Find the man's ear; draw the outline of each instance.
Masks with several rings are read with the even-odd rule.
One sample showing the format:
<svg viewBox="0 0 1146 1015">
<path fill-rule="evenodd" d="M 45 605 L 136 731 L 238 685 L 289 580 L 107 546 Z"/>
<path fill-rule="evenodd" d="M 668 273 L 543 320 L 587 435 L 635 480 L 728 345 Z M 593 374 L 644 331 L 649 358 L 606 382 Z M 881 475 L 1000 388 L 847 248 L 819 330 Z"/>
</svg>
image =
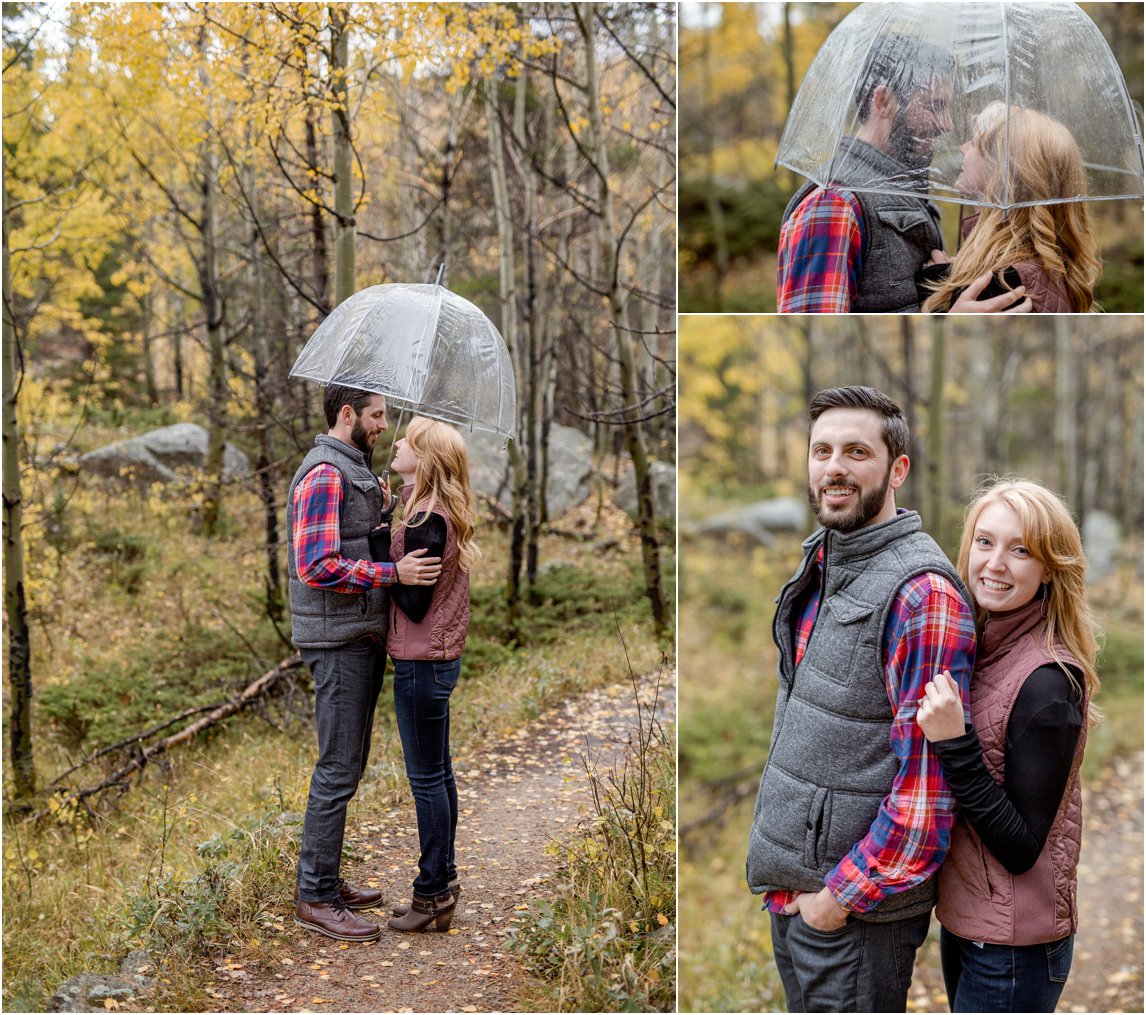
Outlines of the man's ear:
<svg viewBox="0 0 1146 1015">
<path fill-rule="evenodd" d="M 889 119 L 893 118 L 897 110 L 898 103 L 892 90 L 888 86 L 880 84 L 876 86 L 872 93 L 871 106 L 877 118 L 884 119 Z"/>
<path fill-rule="evenodd" d="M 892 463 L 889 481 L 889 485 L 892 490 L 897 490 L 902 486 L 908 475 L 910 468 L 910 462 L 907 455 L 901 455 Z"/>
<path fill-rule="evenodd" d="M 355 419 L 355 414 L 353 408 L 348 404 L 344 404 L 339 411 L 339 418 L 346 426 L 352 426 Z"/>
</svg>

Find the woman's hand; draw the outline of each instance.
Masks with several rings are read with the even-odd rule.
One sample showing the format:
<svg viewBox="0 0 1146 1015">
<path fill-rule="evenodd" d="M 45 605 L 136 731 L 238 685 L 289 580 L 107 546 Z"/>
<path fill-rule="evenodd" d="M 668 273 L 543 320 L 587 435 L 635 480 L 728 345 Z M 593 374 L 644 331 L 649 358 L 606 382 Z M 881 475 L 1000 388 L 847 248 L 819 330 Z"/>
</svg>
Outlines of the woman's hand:
<svg viewBox="0 0 1146 1015">
<path fill-rule="evenodd" d="M 938 249 L 931 250 L 931 255 L 928 261 L 922 266 L 925 268 L 935 265 L 942 264 L 951 264 L 951 258 L 942 251 Z"/>
<path fill-rule="evenodd" d="M 992 281 L 992 274 L 989 270 L 977 278 L 965 288 L 959 298 L 949 309 L 948 313 L 1004 313 L 1009 314 L 1032 313 L 1034 304 L 1026 294 L 1025 286 L 1020 286 L 1009 292 L 983 300 L 977 298 Z"/>
<path fill-rule="evenodd" d="M 920 699 L 916 720 L 929 742 L 951 739 L 963 735 L 966 731 L 962 702 L 958 686 L 946 670 L 925 685 L 924 694 Z"/>
</svg>

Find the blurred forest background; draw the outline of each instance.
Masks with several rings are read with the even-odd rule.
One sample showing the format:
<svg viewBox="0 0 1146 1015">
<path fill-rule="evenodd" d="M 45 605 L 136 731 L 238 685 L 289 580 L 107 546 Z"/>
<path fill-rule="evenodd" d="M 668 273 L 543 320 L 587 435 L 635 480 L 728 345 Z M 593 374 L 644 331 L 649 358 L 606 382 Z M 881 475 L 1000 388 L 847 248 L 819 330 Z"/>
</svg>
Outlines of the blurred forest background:
<svg viewBox="0 0 1146 1015">
<path fill-rule="evenodd" d="M 64 976 L 105 965 L 153 931 L 160 908 L 179 933 L 163 947 L 206 950 L 231 937 L 261 933 L 241 865 L 217 884 L 221 852 L 197 853 L 196 844 L 258 825 L 278 896 L 289 897 L 295 844 L 277 817 L 302 808 L 313 755 L 308 678 L 288 643 L 283 522 L 287 484 L 316 432 L 325 432 L 317 385 L 286 378 L 301 345 L 336 304 L 358 288 L 391 281 L 442 282 L 482 307 L 501 329 L 514 359 L 519 417 L 508 460 L 508 507 L 483 499 L 478 526 L 486 556 L 476 574 L 465 692 L 454 707 L 459 754 L 583 688 L 628 678 L 624 638 L 635 670 L 652 673 L 671 650 L 673 517 L 650 496 L 656 461 L 671 473 L 675 448 L 675 13 L 673 4 L 272 3 L 4 4 L 4 504 L 6 648 L 4 1007 L 34 1011 Z M 173 423 L 199 423 L 208 433 L 204 462 L 174 484 L 102 481 L 77 464 L 84 452 Z M 567 519 L 551 518 L 545 492 L 551 434 L 561 426 L 580 432 L 594 495 Z M 382 742 L 372 776 L 379 795 L 405 793 L 397 738 Z M 192 738 L 193 725 L 252 686 L 251 719 Z M 204 1002 L 190 976 L 161 1002 L 187 1011 Z M 224 466 L 225 442 L 248 454 L 253 473 L 238 480 Z M 637 493 L 633 517 L 613 505 L 614 483 L 627 475 Z M 645 998 L 673 993 L 667 982 L 629 984 Z M 613 903 L 638 925 L 640 898 Z M 192 752 L 157 750 L 185 732 Z M 154 760 L 141 777 L 132 765 L 154 746 Z M 379 724 L 394 732 L 387 688 Z"/>
<path fill-rule="evenodd" d="M 775 272 L 782 213 L 803 178 L 773 164 L 789 108 L 813 57 L 832 29 L 857 5 L 853 3 L 683 3 L 680 8 L 680 307 L 682 312 L 775 312 Z M 1143 308 L 1142 202 L 1107 201 L 1091 204 L 1092 222 L 1104 268 L 1095 299 L 1106 312 L 1141 312 Z M 1080 4 L 1100 29 L 1121 68 L 1141 121 L 1143 94 L 1143 5 L 1110 2 Z M 940 202 L 947 250 L 957 249 L 958 205 Z"/>
<path fill-rule="evenodd" d="M 816 526 L 806 502 L 807 404 L 815 390 L 857 382 L 877 387 L 901 404 L 912 428 L 912 469 L 896 504 L 919 510 L 925 527 L 952 556 L 957 550 L 963 507 L 987 475 L 1012 473 L 1037 479 L 1065 496 L 1077 519 L 1106 522 L 1105 546 L 1087 545 L 1092 561 L 1091 597 L 1104 632 L 1099 703 L 1106 717 L 1089 738 L 1084 776 L 1093 780 L 1109 761 L 1141 751 L 1143 738 L 1143 362 L 1141 317 L 1060 317 L 1018 321 L 892 317 L 682 317 L 681 321 L 679 415 L 679 634 L 680 1010 L 705 1011 L 783 1010 L 784 999 L 771 957 L 768 921 L 744 883 L 744 861 L 753 803 L 768 749 L 776 690 L 771 624 L 775 597 L 800 560 L 800 543 Z M 787 506 L 761 531 L 749 522 L 751 507 L 764 501 Z"/>
</svg>

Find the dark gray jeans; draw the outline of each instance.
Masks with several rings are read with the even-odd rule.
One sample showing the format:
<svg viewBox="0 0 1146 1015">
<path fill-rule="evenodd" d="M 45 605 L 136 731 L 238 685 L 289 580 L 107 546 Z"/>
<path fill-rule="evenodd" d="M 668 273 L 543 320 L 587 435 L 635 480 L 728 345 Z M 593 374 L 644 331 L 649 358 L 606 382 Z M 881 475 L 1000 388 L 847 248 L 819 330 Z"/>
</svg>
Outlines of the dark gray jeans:
<svg viewBox="0 0 1146 1015">
<path fill-rule="evenodd" d="M 297 876 L 299 899 L 309 902 L 331 901 L 338 896 L 338 882 L 347 806 L 354 795 L 367 764 L 376 703 L 383 684 L 386 657 L 383 643 L 367 637 L 335 649 L 303 649 L 301 654 L 313 675 L 318 758 L 310 783 Z"/>
<path fill-rule="evenodd" d="M 845 926 L 834 932 L 821 932 L 810 927 L 799 914 L 792 916 L 771 914 L 774 955 L 785 990 L 789 1012 L 905 1012 L 916 952 L 926 938 L 931 913 L 921 916 L 882 923 L 865 922 L 850 916 Z"/>
</svg>

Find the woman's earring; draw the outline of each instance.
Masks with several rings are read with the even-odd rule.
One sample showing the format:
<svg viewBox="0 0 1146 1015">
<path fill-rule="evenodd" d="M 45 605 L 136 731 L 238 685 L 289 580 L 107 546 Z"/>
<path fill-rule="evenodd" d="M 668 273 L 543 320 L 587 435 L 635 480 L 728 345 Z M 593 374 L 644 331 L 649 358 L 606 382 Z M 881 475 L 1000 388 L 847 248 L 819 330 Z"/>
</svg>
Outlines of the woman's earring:
<svg viewBox="0 0 1146 1015">
<path fill-rule="evenodd" d="M 1041 615 L 1044 619 L 1047 617 L 1049 608 L 1049 600 L 1052 586 L 1050 582 L 1046 582 L 1040 584 L 1040 591 L 1042 599 L 1041 611 Z"/>
</svg>

